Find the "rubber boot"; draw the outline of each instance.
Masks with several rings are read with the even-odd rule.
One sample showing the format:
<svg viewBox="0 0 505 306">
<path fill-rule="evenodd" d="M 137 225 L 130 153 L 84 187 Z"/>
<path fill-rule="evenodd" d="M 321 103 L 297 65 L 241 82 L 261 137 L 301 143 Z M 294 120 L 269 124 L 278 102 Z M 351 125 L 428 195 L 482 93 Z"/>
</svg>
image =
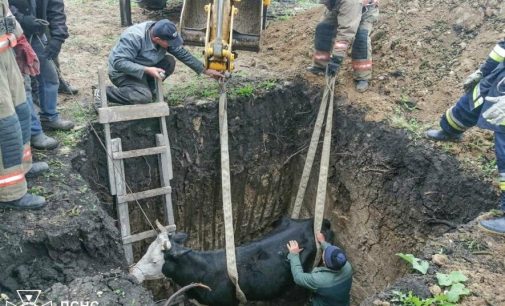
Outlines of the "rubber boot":
<svg viewBox="0 0 505 306">
<path fill-rule="evenodd" d="M 498 217 L 491 219 L 480 221 L 480 226 L 487 231 L 488 231 L 495 234 L 505 235 L 505 192 L 502 192 L 500 198 L 499 202 L 500 208 L 504 215 L 500 217 Z"/>
<path fill-rule="evenodd" d="M 54 138 L 48 136 L 43 132 L 39 134 L 31 137 L 31 141 L 30 143 L 33 148 L 40 150 L 50 150 L 54 149 L 58 146 L 59 142 Z"/>
<path fill-rule="evenodd" d="M 42 118 L 41 119 L 41 123 L 43 127 L 47 129 L 58 130 L 70 130 L 74 127 L 74 123 L 72 121 L 64 119 L 60 117 L 59 116 L 56 120 L 50 121 L 46 119 Z"/>
<path fill-rule="evenodd" d="M 60 79 L 60 81 L 58 91 L 60 93 L 71 95 L 75 95 L 78 94 L 78 89 L 76 88 L 66 81 Z"/>
<path fill-rule="evenodd" d="M 46 205 L 46 201 L 43 197 L 26 193 L 23 197 L 17 200 L 6 202 L 0 202 L 0 208 L 7 208 L 19 210 L 41 209 L 42 208 Z"/>
<path fill-rule="evenodd" d="M 356 83 L 356 90 L 361 93 L 362 93 L 368 90 L 369 84 L 367 80 L 357 80 Z"/>
<path fill-rule="evenodd" d="M 461 141 L 462 137 L 462 134 L 450 134 L 446 132 L 443 130 L 432 129 L 427 131 L 426 130 L 425 137 L 428 139 L 438 141 L 448 141 L 457 142 Z"/>
<path fill-rule="evenodd" d="M 32 163 L 32 166 L 25 176 L 28 178 L 32 178 L 36 177 L 49 170 L 49 165 L 45 162 L 36 162 Z"/>
</svg>

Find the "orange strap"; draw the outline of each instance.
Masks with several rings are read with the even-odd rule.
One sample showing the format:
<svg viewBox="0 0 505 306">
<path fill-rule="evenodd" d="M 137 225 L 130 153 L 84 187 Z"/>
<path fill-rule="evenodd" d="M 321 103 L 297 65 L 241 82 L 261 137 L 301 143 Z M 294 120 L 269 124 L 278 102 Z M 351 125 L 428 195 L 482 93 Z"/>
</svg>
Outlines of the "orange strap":
<svg viewBox="0 0 505 306">
<path fill-rule="evenodd" d="M 6 34 L 0 35 L 0 52 L 2 52 L 17 45 L 17 41 L 16 36 L 12 33 L 8 33 L 10 34 Z"/>
</svg>

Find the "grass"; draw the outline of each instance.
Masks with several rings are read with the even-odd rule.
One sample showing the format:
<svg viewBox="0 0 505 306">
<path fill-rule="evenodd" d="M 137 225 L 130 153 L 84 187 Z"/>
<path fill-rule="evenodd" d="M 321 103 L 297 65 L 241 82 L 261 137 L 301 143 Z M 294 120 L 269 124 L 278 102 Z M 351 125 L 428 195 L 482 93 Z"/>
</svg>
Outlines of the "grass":
<svg viewBox="0 0 505 306">
<path fill-rule="evenodd" d="M 47 191 L 44 187 L 40 186 L 32 186 L 28 191 L 28 193 L 35 195 L 41 196 L 45 196 L 48 192 Z"/>
<path fill-rule="evenodd" d="M 196 78 L 192 78 L 188 81 L 183 83 L 179 83 L 176 85 L 165 90 L 167 93 L 165 97 L 169 105 L 173 106 L 181 104 L 186 98 L 190 97 L 201 98 L 214 99 L 218 98 L 219 94 L 219 84 L 212 80 L 207 80 L 202 77 L 198 77 Z"/>
<path fill-rule="evenodd" d="M 392 127 L 398 128 L 406 130 L 412 134 L 413 134 L 415 139 L 419 139 L 423 136 L 424 132 L 428 127 L 428 125 L 423 124 L 418 121 L 414 118 L 406 118 L 403 113 L 400 109 L 396 108 L 394 114 L 389 117 L 389 120 Z"/>
</svg>

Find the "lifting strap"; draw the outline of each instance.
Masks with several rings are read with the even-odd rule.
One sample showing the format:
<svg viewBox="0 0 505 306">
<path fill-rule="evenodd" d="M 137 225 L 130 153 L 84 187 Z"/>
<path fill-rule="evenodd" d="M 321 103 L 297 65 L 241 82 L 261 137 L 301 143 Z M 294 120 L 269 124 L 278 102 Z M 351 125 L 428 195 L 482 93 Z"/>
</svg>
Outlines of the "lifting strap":
<svg viewBox="0 0 505 306">
<path fill-rule="evenodd" d="M 322 128 L 323 123 L 326 115 L 326 122 L 320 167 L 314 214 L 314 234 L 315 240 L 317 233 L 321 230 L 323 219 L 325 205 L 328 173 L 331 144 L 333 115 L 334 91 L 336 76 L 329 76 L 325 76 L 326 84 L 321 103 L 312 135 L 311 140 L 297 194 L 293 208 L 291 217 L 295 219 L 299 218 L 301 208 L 307 185 L 310 175 Z M 317 266 L 320 260 L 321 252 L 320 245 L 316 242 L 317 251 L 313 267 Z"/>
<path fill-rule="evenodd" d="M 240 288 L 238 280 L 238 274 L 236 262 L 235 247 L 233 221 L 233 212 L 231 200 L 230 168 L 229 163 L 228 135 L 227 112 L 227 101 L 226 84 L 224 80 L 220 82 L 219 115 L 220 141 L 221 154 L 222 188 L 223 207 L 225 232 L 225 242 L 227 269 L 228 275 L 235 287 L 237 300 L 238 299 L 242 305 L 247 302 L 245 295 Z"/>
</svg>

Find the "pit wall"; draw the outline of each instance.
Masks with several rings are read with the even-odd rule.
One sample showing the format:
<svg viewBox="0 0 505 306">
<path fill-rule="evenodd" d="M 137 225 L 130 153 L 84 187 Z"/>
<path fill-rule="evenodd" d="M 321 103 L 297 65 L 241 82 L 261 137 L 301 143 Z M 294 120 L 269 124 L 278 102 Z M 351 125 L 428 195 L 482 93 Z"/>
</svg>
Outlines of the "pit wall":
<svg viewBox="0 0 505 306">
<path fill-rule="evenodd" d="M 354 304 L 382 289 L 405 272 L 394 253 L 418 251 L 427 239 L 453 229 L 455 225 L 469 221 L 480 212 L 495 207 L 496 191 L 474 174 L 469 175 L 454 158 L 438 151 L 423 141 L 412 141 L 406 132 L 390 128 L 386 123 L 366 122 L 363 114 L 341 96 L 336 100 L 328 190 L 325 215 L 332 223 L 339 244 L 345 248 L 355 269 L 353 292 Z M 300 82 L 294 82 L 254 97 L 242 97 L 229 102 L 228 109 L 231 178 L 236 237 L 239 243 L 258 237 L 280 216 L 289 213 L 297 190 L 307 148 L 320 101 L 320 90 L 308 87 Z M 172 182 L 177 229 L 190 233 L 190 246 L 199 249 L 222 248 L 224 244 L 221 200 L 219 140 L 217 103 L 201 101 L 172 109 L 167 121 L 172 149 L 174 176 Z M 131 149 L 154 145 L 154 133 L 160 129 L 156 121 L 117 124 L 112 130 L 123 139 L 123 149 Z M 134 159 L 126 165 L 128 179 L 136 191 L 151 188 L 159 184 L 157 164 L 154 158 Z M 107 185 L 105 157 L 101 150 L 81 172 L 99 189 Z M 319 165 L 316 161 L 302 212 L 304 218 L 312 215 Z M 151 219 L 161 218 L 160 199 L 141 203 Z M 134 205 L 129 205 L 135 231 L 147 229 L 146 223 Z M 96 140 L 85 144 L 89 155 L 96 145 Z M 138 257 L 145 249 L 145 243 L 135 246 Z"/>
</svg>

